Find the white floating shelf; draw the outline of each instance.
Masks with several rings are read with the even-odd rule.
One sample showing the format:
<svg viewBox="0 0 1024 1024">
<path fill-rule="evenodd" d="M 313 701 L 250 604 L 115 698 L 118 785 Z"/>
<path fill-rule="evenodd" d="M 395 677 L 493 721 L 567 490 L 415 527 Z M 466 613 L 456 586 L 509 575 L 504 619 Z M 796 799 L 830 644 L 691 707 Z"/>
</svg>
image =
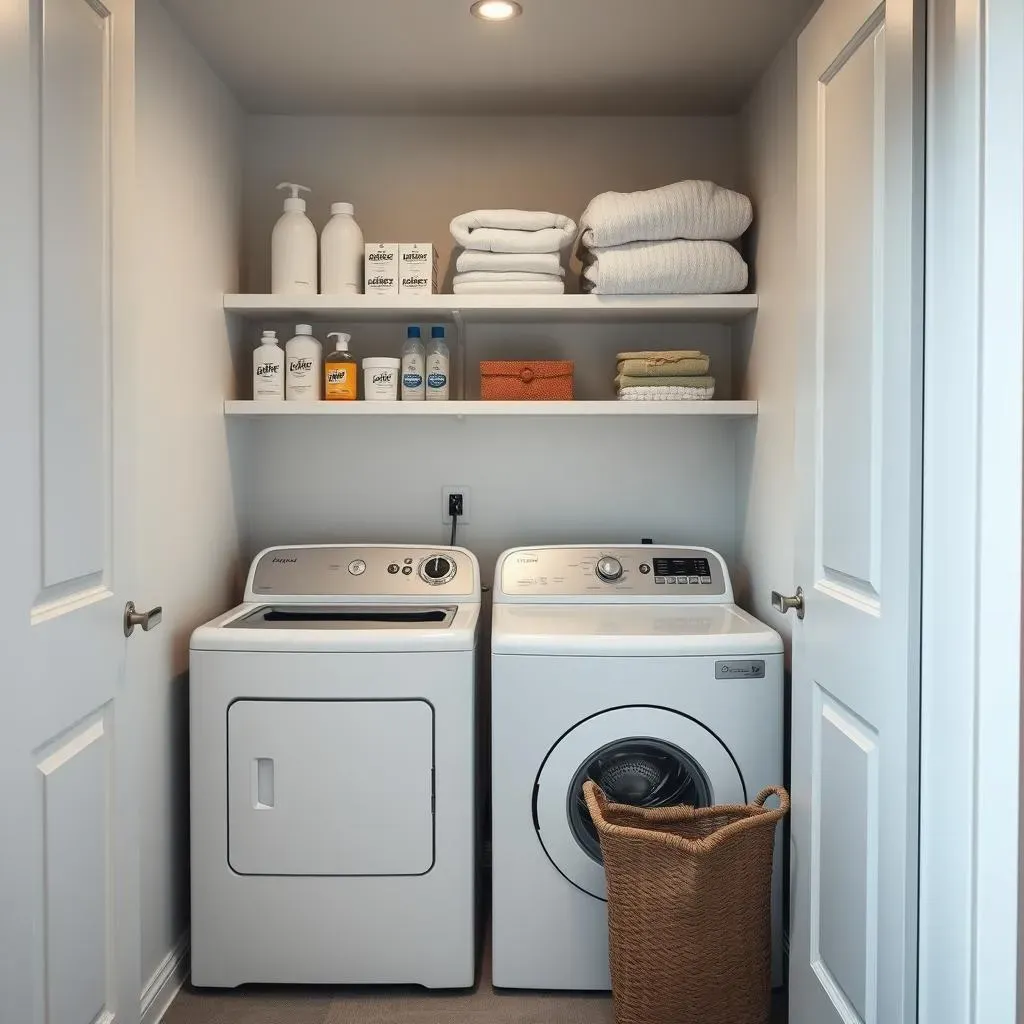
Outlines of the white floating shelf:
<svg viewBox="0 0 1024 1024">
<path fill-rule="evenodd" d="M 524 401 L 366 402 L 324 401 L 313 403 L 285 402 L 225 401 L 225 415 L 247 417 L 391 416 L 435 417 L 500 416 L 679 416 L 722 418 L 748 418 L 757 416 L 758 405 L 756 401 L 718 401 L 626 402 L 610 400 L 606 401 Z"/>
<path fill-rule="evenodd" d="M 261 294 L 225 294 L 224 309 L 251 319 L 266 321 L 305 319 L 313 321 L 391 321 L 409 318 L 451 318 L 456 314 L 476 322 L 566 322 L 597 321 L 630 322 L 647 321 L 734 322 L 756 311 L 759 302 L 756 294 L 599 296 L 595 295 L 466 295 L 390 296 L 344 295 L 290 296 Z"/>
</svg>

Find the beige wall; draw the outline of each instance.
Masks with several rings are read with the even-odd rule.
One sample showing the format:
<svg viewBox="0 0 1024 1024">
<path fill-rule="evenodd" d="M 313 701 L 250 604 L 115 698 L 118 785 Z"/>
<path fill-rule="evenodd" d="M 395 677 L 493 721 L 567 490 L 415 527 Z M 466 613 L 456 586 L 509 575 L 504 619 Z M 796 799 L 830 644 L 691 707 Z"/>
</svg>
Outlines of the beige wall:
<svg viewBox="0 0 1024 1024">
<path fill-rule="evenodd" d="M 247 120 L 245 163 L 245 255 L 242 287 L 252 292 L 269 291 L 269 243 L 272 226 L 282 210 L 282 193 L 273 191 L 278 182 L 289 179 L 312 187 L 308 213 L 318 229 L 326 222 L 332 201 L 352 201 L 366 241 L 433 241 L 440 253 L 439 276 L 446 277 L 452 245 L 448 224 L 456 214 L 479 208 L 506 207 L 549 210 L 578 219 L 589 199 L 601 191 L 646 189 L 687 177 L 707 177 L 729 187 L 741 181 L 741 139 L 736 118 L 466 117 L 295 117 L 259 116 Z"/>
<path fill-rule="evenodd" d="M 138 236 L 138 399 L 140 406 L 136 491 L 138 499 L 138 577 L 144 592 L 132 596 L 145 606 L 163 604 L 164 620 L 157 630 L 129 646 L 129 679 L 138 692 L 140 769 L 142 983 L 144 987 L 188 926 L 188 639 L 192 628 L 234 602 L 238 539 L 222 402 L 233 386 L 232 354 L 220 294 L 236 287 L 240 220 L 242 118 L 238 106 L 155 0 L 140 0 L 137 11 L 137 176 L 140 229 Z"/>
<path fill-rule="evenodd" d="M 796 38 L 782 50 L 762 79 L 742 114 L 746 184 L 755 208 L 754 227 L 747 240 L 748 255 L 754 269 L 752 283 L 760 298 L 757 316 L 737 332 L 733 369 L 736 394 L 760 401 L 757 421 L 741 426 L 737 444 L 738 562 L 746 573 L 741 592 L 744 603 L 754 613 L 789 638 L 791 621 L 770 609 L 771 589 L 793 593 L 794 430 L 797 356 L 794 247 L 797 206 L 797 171 Z"/>
</svg>

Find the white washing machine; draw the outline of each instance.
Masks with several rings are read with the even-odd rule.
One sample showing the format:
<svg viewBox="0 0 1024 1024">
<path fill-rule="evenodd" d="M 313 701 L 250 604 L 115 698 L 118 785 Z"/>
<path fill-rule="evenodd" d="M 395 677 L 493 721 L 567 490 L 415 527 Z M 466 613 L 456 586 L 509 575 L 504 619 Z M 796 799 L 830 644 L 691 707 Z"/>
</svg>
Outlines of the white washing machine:
<svg viewBox="0 0 1024 1024">
<path fill-rule="evenodd" d="M 430 987 L 467 987 L 474 984 L 476 939 L 476 657 L 480 602 L 479 568 L 475 556 L 463 549 L 341 545 L 270 548 L 256 556 L 248 576 L 243 604 L 193 632 L 190 657 L 192 982 L 199 986 L 233 987 L 244 983 L 416 983 Z"/>
<path fill-rule="evenodd" d="M 605 880 L 598 839 L 582 798 L 583 781 L 592 777 L 614 801 L 645 806 L 730 804 L 751 801 L 763 787 L 783 782 L 783 647 L 779 635 L 737 607 L 725 561 L 709 548 L 639 546 L 522 548 L 502 554 L 495 573 L 492 648 L 493 979 L 496 986 L 541 989 L 609 989 Z M 781 984 L 782 838 L 778 830 L 773 891 L 773 981 Z"/>
</svg>

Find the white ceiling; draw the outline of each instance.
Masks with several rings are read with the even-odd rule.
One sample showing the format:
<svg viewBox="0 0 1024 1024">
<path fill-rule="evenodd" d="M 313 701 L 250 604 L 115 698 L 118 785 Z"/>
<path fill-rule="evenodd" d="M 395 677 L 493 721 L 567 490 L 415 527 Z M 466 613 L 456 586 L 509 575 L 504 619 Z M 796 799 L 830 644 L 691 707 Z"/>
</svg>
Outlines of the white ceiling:
<svg viewBox="0 0 1024 1024">
<path fill-rule="evenodd" d="M 485 23 L 469 15 L 470 0 L 162 0 L 248 111 L 262 113 L 595 114 L 689 114 L 732 113 L 740 107 L 755 81 L 816 0 L 522 0 L 524 15 L 509 23 Z"/>
</svg>

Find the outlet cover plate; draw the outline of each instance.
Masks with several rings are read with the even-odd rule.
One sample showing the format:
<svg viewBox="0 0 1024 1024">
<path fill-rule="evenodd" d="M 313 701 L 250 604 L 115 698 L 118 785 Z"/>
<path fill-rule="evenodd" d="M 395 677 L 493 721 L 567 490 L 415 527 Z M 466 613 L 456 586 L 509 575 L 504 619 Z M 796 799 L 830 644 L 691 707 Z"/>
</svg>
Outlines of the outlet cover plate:
<svg viewBox="0 0 1024 1024">
<path fill-rule="evenodd" d="M 448 503 L 449 495 L 456 493 L 463 494 L 463 514 L 458 517 L 459 526 L 467 525 L 470 521 L 471 501 L 470 491 L 468 487 L 460 485 L 451 485 L 443 488 L 442 495 L 442 523 L 449 526 L 453 519 L 448 513 Z"/>
</svg>

